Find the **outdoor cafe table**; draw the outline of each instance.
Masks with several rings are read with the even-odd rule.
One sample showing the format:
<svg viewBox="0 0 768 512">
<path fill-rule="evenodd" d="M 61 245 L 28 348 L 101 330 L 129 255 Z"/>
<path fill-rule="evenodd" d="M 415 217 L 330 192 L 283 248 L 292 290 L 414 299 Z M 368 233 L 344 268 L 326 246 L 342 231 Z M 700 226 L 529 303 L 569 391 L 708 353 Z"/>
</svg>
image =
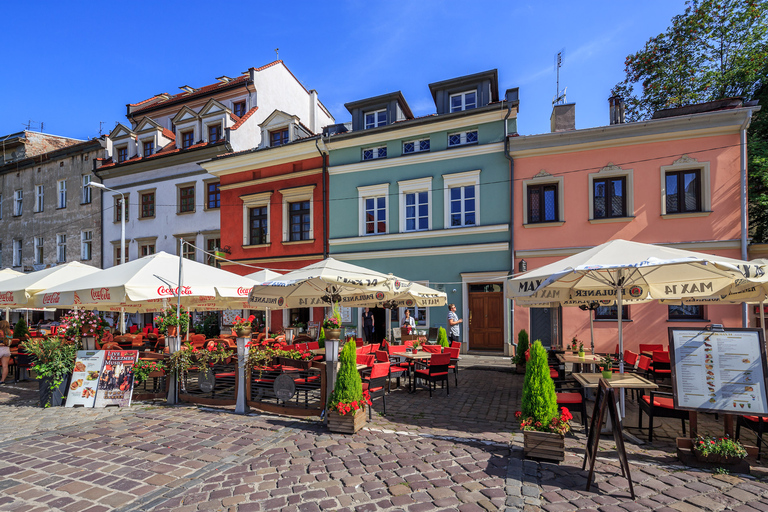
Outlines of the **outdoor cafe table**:
<svg viewBox="0 0 768 512">
<path fill-rule="evenodd" d="M 432 353 L 422 351 L 417 353 L 406 352 L 402 353 L 395 353 L 391 356 L 401 357 L 415 364 L 418 361 L 428 360 L 432 357 Z M 409 374 L 409 388 L 411 388 L 411 392 L 415 392 L 416 382 L 413 370 Z M 413 383 L 411 387 L 411 379 L 413 379 Z"/>
<path fill-rule="evenodd" d="M 560 353 L 556 355 L 559 362 L 564 363 L 570 363 L 582 365 L 583 364 L 592 366 L 600 362 L 602 358 L 600 356 L 592 355 L 585 354 L 584 358 L 577 355 L 568 353 Z"/>
<path fill-rule="evenodd" d="M 610 379 L 606 379 L 612 388 L 643 389 L 657 389 L 658 385 L 634 373 L 627 373 L 621 374 L 617 373 L 613 373 Z M 573 375 L 576 380 L 583 388 L 597 388 L 602 377 L 602 373 L 581 373 Z"/>
</svg>

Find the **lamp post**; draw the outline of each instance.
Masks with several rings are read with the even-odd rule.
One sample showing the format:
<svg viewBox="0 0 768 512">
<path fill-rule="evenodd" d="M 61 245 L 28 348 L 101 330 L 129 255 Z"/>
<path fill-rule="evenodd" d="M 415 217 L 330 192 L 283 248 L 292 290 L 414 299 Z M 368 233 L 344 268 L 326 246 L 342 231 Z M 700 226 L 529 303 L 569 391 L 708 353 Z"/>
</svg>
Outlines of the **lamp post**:
<svg viewBox="0 0 768 512">
<path fill-rule="evenodd" d="M 125 243 L 125 229 L 126 211 L 125 196 L 123 193 L 106 186 L 101 183 L 92 181 L 88 183 L 89 187 L 107 190 L 120 194 L 121 198 L 121 253 L 120 264 L 124 264 L 126 262 Z M 120 332 L 125 333 L 125 315 L 123 310 L 120 317 Z M 103 210 L 103 203 L 102 208 Z"/>
</svg>

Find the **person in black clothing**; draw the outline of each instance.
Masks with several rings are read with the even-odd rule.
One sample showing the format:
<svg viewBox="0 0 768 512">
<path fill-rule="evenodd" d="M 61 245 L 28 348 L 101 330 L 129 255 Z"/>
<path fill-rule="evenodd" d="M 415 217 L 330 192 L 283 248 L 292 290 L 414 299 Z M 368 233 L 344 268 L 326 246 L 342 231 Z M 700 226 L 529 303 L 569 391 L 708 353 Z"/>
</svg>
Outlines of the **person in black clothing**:
<svg viewBox="0 0 768 512">
<path fill-rule="evenodd" d="M 363 317 L 364 340 L 369 343 L 373 343 L 374 320 L 374 316 L 373 311 L 366 307 L 364 310 L 362 317 Z"/>
</svg>

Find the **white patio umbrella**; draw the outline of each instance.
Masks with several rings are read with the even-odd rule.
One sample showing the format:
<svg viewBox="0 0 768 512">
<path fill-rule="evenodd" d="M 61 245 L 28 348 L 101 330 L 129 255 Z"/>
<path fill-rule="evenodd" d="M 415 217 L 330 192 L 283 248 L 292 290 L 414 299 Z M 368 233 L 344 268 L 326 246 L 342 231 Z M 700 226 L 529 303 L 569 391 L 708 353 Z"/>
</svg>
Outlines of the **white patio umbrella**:
<svg viewBox="0 0 768 512">
<path fill-rule="evenodd" d="M 710 296 L 718 293 L 731 291 L 746 283 L 746 275 L 754 275 L 753 270 L 759 270 L 747 262 L 705 254 L 622 240 L 614 240 L 511 279 L 507 291 L 509 298 L 530 297 L 536 295 L 542 299 L 549 295 L 553 302 L 587 298 L 594 300 L 598 296 L 615 300 L 617 308 L 619 356 L 619 370 L 624 373 L 622 309 L 625 293 L 635 300 Z M 624 398 L 622 393 L 622 416 L 624 413 Z"/>
<path fill-rule="evenodd" d="M 253 287 L 248 299 L 252 309 L 279 309 L 309 307 L 322 307 L 338 303 L 344 306 L 364 306 L 371 303 L 390 300 L 410 287 L 412 283 L 389 274 L 385 274 L 330 258 L 321 261 L 283 275 L 277 278 Z"/>
<path fill-rule="evenodd" d="M 23 275 L 24 273 L 13 270 L 9 268 L 5 268 L 0 271 L 0 281 L 2 281 L 15 277 Z M 5 320 L 8 321 L 10 320 L 10 308 L 6 306 L 5 311 Z"/>
<path fill-rule="evenodd" d="M 22 308 L 27 307 L 43 307 L 43 305 L 34 303 L 33 296 L 47 289 L 65 282 L 85 277 L 101 271 L 95 267 L 77 262 L 72 262 L 0 281 L 0 307 Z"/>
<path fill-rule="evenodd" d="M 268 269 L 264 269 L 244 276 L 260 283 L 281 278 L 283 274 L 278 273 Z"/>
<path fill-rule="evenodd" d="M 247 306 L 246 299 L 249 292 L 256 282 L 248 278 L 191 260 L 183 260 L 181 290 L 179 290 L 179 257 L 163 252 L 155 254 L 106 269 L 90 275 L 48 288 L 34 297 L 39 306 L 71 306 L 90 307 L 108 310 L 114 307 L 123 308 L 127 311 L 159 311 L 168 303 L 175 303 L 180 291 L 182 305 L 187 309 L 221 309 Z"/>
<path fill-rule="evenodd" d="M 393 309 L 401 307 L 431 307 L 444 306 L 447 302 L 447 294 L 431 288 L 416 282 L 412 282 L 411 286 L 405 291 L 397 295 L 392 299 L 388 301 L 378 301 L 373 303 L 361 305 L 360 307 L 382 307 L 388 309 Z M 387 332 L 391 340 L 391 315 L 387 312 Z"/>
</svg>

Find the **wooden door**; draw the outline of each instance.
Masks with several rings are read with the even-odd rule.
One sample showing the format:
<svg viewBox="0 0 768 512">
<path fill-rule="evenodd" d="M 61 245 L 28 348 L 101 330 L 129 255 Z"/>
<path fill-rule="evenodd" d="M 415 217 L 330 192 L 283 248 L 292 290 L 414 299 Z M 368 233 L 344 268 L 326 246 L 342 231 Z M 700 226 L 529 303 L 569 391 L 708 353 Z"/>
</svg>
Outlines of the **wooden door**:
<svg viewBox="0 0 768 512">
<path fill-rule="evenodd" d="M 469 301 L 469 349 L 488 350 L 503 350 L 504 318 L 503 310 L 504 298 L 500 285 L 496 283 L 487 285 L 479 284 L 470 284 Z"/>
</svg>

